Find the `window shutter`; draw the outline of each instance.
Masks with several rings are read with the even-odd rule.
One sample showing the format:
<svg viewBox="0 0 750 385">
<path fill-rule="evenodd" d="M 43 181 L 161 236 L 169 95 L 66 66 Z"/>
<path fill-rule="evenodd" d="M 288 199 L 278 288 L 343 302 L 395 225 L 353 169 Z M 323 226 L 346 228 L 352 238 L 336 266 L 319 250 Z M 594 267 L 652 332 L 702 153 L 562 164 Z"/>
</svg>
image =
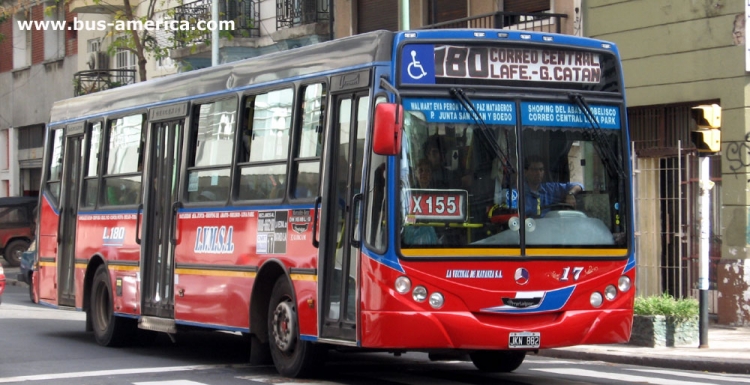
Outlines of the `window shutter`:
<svg viewBox="0 0 750 385">
<path fill-rule="evenodd" d="M 547 11 L 551 9 L 550 0 L 504 0 L 504 12 L 514 12 L 529 13 Z"/>
<path fill-rule="evenodd" d="M 378 30 L 383 30 L 398 31 L 398 0 L 357 0 L 357 28 L 359 33 L 363 33 Z"/>
</svg>

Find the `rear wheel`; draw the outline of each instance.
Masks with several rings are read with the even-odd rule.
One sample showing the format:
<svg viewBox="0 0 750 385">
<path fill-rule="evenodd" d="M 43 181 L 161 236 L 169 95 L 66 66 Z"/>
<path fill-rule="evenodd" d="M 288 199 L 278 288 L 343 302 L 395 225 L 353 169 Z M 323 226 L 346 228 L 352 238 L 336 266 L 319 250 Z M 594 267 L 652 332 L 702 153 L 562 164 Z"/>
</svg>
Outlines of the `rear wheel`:
<svg viewBox="0 0 750 385">
<path fill-rule="evenodd" d="M 94 333 L 97 343 L 103 346 L 120 346 L 133 336 L 136 328 L 135 320 L 128 319 L 114 316 L 113 305 L 113 300 L 110 277 L 107 267 L 103 265 L 96 270 L 92 286 L 91 295 L 91 302 L 89 311 Z"/>
<path fill-rule="evenodd" d="M 526 355 L 526 351 L 477 351 L 470 354 L 471 359 L 477 369 L 486 372 L 510 372 L 518 368 L 522 363 Z"/>
<path fill-rule="evenodd" d="M 318 365 L 322 366 L 324 351 L 312 343 L 300 340 L 299 323 L 296 305 L 293 298 L 291 285 L 285 276 L 280 276 L 273 287 L 268 314 L 268 336 L 271 354 L 275 367 L 280 374 L 287 377 L 302 377 L 310 375 Z"/>
<path fill-rule="evenodd" d="M 24 240 L 15 240 L 8 244 L 4 251 L 4 257 L 8 263 L 12 267 L 16 267 L 20 266 L 22 254 L 25 250 L 27 250 L 30 244 Z"/>
</svg>

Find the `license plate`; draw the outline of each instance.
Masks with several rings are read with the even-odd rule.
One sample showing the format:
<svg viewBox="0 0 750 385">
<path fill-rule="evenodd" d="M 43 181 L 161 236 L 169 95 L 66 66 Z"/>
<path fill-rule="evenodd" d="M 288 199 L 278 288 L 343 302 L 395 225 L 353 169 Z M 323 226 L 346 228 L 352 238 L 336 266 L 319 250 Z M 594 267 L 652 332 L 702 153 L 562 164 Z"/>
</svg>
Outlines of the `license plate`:
<svg viewBox="0 0 750 385">
<path fill-rule="evenodd" d="M 509 348 L 516 348 L 520 349 L 527 348 L 539 348 L 540 344 L 540 332 L 515 332 L 509 334 Z"/>
</svg>

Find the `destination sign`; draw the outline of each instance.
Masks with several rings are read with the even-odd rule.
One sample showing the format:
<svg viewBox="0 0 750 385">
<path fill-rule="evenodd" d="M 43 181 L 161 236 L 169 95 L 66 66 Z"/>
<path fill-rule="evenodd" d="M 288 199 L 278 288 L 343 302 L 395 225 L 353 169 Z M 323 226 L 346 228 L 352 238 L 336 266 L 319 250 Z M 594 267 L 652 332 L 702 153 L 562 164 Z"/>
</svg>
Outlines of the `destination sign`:
<svg viewBox="0 0 750 385">
<path fill-rule="evenodd" d="M 449 99 L 426 98 L 422 99 L 404 98 L 403 101 L 404 108 L 408 111 L 423 111 L 426 122 L 449 123 L 475 123 L 471 115 L 458 101 Z M 472 100 L 472 104 L 477 111 L 484 122 L 488 124 L 495 124 L 514 125 L 516 122 L 516 110 L 514 102 L 485 100 Z"/>
<path fill-rule="evenodd" d="M 441 221 L 448 222 L 465 222 L 467 218 L 467 211 L 468 193 L 464 190 L 443 190 L 421 189 L 409 189 L 409 211 L 408 215 L 410 219 L 429 222 Z"/>
<path fill-rule="evenodd" d="M 509 47 L 486 47 L 443 45 L 427 45 L 409 44 L 404 47 L 401 65 L 401 81 L 405 83 L 434 84 L 436 80 L 441 78 L 499 80 L 588 84 L 598 84 L 602 82 L 602 56 L 593 52 L 556 49 L 517 48 Z"/>
<path fill-rule="evenodd" d="M 556 103 L 539 103 L 523 102 L 521 105 L 522 125 L 590 128 L 591 124 L 584 115 L 578 106 L 574 104 Z M 620 109 L 614 106 L 596 105 L 591 105 L 590 108 L 600 127 L 604 129 L 618 129 L 621 127 L 620 122 Z"/>
</svg>

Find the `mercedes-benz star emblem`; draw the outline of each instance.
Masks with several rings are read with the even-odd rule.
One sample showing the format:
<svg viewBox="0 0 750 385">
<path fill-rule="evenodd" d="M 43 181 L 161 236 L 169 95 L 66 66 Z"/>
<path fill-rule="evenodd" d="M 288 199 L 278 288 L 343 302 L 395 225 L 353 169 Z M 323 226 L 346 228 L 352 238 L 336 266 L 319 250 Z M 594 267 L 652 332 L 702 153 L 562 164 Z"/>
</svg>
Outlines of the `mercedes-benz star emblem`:
<svg viewBox="0 0 750 385">
<path fill-rule="evenodd" d="M 529 272 L 524 268 L 518 268 L 515 272 L 514 277 L 517 284 L 521 285 L 525 285 L 529 280 Z"/>
</svg>

